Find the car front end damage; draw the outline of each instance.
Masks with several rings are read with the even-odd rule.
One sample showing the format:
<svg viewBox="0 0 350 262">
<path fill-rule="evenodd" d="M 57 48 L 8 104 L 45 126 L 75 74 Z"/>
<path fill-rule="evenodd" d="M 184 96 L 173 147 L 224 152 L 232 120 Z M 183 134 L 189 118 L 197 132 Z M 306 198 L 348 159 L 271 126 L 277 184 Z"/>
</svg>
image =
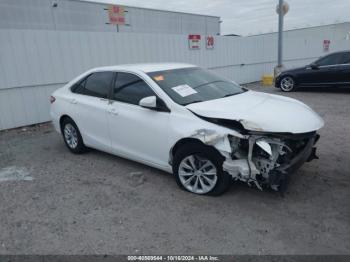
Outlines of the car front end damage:
<svg viewBox="0 0 350 262">
<path fill-rule="evenodd" d="M 218 135 L 215 131 L 202 129 L 197 131 L 192 137 L 199 139 L 205 144 L 214 146 L 225 158 L 223 165 L 223 170 L 231 175 L 234 180 L 246 182 L 250 186 L 254 185 L 261 190 L 268 188 L 282 192 L 286 189 L 287 183 L 289 176 L 299 169 L 302 164 L 317 158 L 315 145 L 320 136 L 315 132 L 311 132 L 300 134 L 259 132 L 247 131 L 243 134 L 239 132 L 235 132 L 225 135 Z"/>
<path fill-rule="evenodd" d="M 250 185 L 254 184 L 260 189 L 269 187 L 277 191 L 281 191 L 285 190 L 289 176 L 293 173 L 305 162 L 317 158 L 315 144 L 320 136 L 315 132 L 295 135 L 291 134 L 261 134 L 257 133 L 248 135 L 243 139 L 228 135 L 232 151 L 223 164 L 223 169 L 227 172 L 236 180 L 244 181 Z"/>
<path fill-rule="evenodd" d="M 215 131 L 201 132 L 210 134 L 210 139 L 196 135 L 203 143 L 214 146 L 225 158 L 223 164 L 223 170 L 228 173 L 236 180 L 243 181 L 260 189 L 269 188 L 280 191 L 285 189 L 289 176 L 293 173 L 305 162 L 317 158 L 315 144 L 319 138 L 317 131 L 323 127 L 324 121 L 315 111 L 300 101 L 287 97 L 252 91 L 248 91 L 238 95 L 191 104 L 185 107 L 203 121 L 200 125 Z"/>
</svg>

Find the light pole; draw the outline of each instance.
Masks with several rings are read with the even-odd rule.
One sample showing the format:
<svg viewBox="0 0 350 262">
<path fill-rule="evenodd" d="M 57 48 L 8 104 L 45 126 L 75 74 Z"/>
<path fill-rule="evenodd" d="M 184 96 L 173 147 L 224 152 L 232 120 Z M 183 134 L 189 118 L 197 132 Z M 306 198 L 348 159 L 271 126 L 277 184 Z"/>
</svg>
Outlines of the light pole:
<svg viewBox="0 0 350 262">
<path fill-rule="evenodd" d="M 279 4 L 277 8 L 279 9 L 278 12 L 278 62 L 277 66 L 280 67 L 282 67 L 282 60 L 283 40 L 283 10 L 283 0 L 279 0 Z"/>
<path fill-rule="evenodd" d="M 283 29 L 284 15 L 288 12 L 289 8 L 289 7 L 288 3 L 283 0 L 279 0 L 279 3 L 276 8 L 276 11 L 279 17 L 278 18 L 278 58 L 277 65 L 274 70 L 275 76 L 283 69 Z"/>
</svg>

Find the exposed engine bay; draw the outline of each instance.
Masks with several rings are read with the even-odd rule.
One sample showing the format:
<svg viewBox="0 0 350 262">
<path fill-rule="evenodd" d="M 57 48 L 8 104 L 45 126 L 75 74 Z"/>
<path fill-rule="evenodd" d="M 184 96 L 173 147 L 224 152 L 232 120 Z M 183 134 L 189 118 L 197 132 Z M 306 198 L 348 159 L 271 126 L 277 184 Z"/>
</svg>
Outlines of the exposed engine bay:
<svg viewBox="0 0 350 262">
<path fill-rule="evenodd" d="M 264 136 L 258 135 L 250 135 L 248 139 L 241 139 L 229 135 L 229 139 L 232 150 L 231 159 L 226 159 L 223 165 L 224 170 L 231 174 L 234 179 L 246 182 L 250 184 L 254 183 L 259 189 L 269 187 L 275 190 L 284 190 L 286 186 L 288 175 L 292 173 L 305 162 L 318 157 L 315 154 L 316 150 L 313 146 L 317 141 L 320 136 L 315 133 L 311 133 L 300 135 L 283 135 L 285 136 L 271 135 Z"/>
<path fill-rule="evenodd" d="M 234 130 L 238 131 L 223 137 L 210 130 L 199 130 L 194 136 L 206 144 L 216 147 L 226 159 L 223 164 L 223 170 L 231 175 L 233 179 L 245 182 L 250 186 L 254 185 L 261 190 L 265 188 L 270 188 L 274 190 L 283 192 L 286 188 L 289 176 L 297 170 L 304 162 L 308 162 L 317 158 L 315 144 L 318 140 L 319 136 L 316 132 L 312 132 L 300 134 L 280 133 L 273 133 L 253 131 L 246 131 L 237 121 L 225 122 L 220 121 L 221 125 L 230 126 Z M 228 142 L 230 149 L 228 150 L 222 145 Z M 211 118 L 209 122 L 214 122 Z"/>
</svg>

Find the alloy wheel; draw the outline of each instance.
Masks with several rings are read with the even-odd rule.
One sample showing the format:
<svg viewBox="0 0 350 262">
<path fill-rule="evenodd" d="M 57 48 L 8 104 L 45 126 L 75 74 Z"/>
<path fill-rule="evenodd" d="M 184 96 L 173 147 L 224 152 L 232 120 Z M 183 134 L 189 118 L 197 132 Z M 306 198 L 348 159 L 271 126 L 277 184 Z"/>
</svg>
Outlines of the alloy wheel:
<svg viewBox="0 0 350 262">
<path fill-rule="evenodd" d="M 69 147 L 73 149 L 77 147 L 78 143 L 78 136 L 77 131 L 73 125 L 69 123 L 65 125 L 64 130 L 64 136 L 65 140 L 67 143 Z"/>
<path fill-rule="evenodd" d="M 286 76 L 288 77 L 284 77 L 281 81 L 280 86 L 283 91 L 288 92 L 292 91 L 294 87 L 294 81 L 292 77 Z"/>
<path fill-rule="evenodd" d="M 180 163 L 178 173 L 181 184 L 189 191 L 198 194 L 205 194 L 211 191 L 215 186 L 218 178 L 217 175 L 217 170 L 214 164 L 210 160 L 200 157 L 196 155 L 191 155 L 184 158 Z"/>
</svg>

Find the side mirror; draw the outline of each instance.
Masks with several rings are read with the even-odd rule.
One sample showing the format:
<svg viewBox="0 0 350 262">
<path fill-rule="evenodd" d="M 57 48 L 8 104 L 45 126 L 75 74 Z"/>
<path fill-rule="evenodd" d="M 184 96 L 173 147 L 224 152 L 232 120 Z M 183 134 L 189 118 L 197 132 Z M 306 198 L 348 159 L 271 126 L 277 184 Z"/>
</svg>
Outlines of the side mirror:
<svg viewBox="0 0 350 262">
<path fill-rule="evenodd" d="M 156 109 L 157 107 L 157 100 L 156 96 L 148 96 L 150 97 L 146 97 L 140 100 L 139 103 L 140 106 L 143 107 L 151 109 Z"/>
<path fill-rule="evenodd" d="M 315 69 L 314 70 L 319 68 L 319 66 L 315 63 L 311 63 L 310 66 L 311 69 Z"/>
<path fill-rule="evenodd" d="M 162 112 L 170 112 L 170 110 L 167 106 L 163 100 L 155 96 L 150 96 L 144 98 L 139 101 L 139 106 L 153 110 L 159 111 Z"/>
</svg>

